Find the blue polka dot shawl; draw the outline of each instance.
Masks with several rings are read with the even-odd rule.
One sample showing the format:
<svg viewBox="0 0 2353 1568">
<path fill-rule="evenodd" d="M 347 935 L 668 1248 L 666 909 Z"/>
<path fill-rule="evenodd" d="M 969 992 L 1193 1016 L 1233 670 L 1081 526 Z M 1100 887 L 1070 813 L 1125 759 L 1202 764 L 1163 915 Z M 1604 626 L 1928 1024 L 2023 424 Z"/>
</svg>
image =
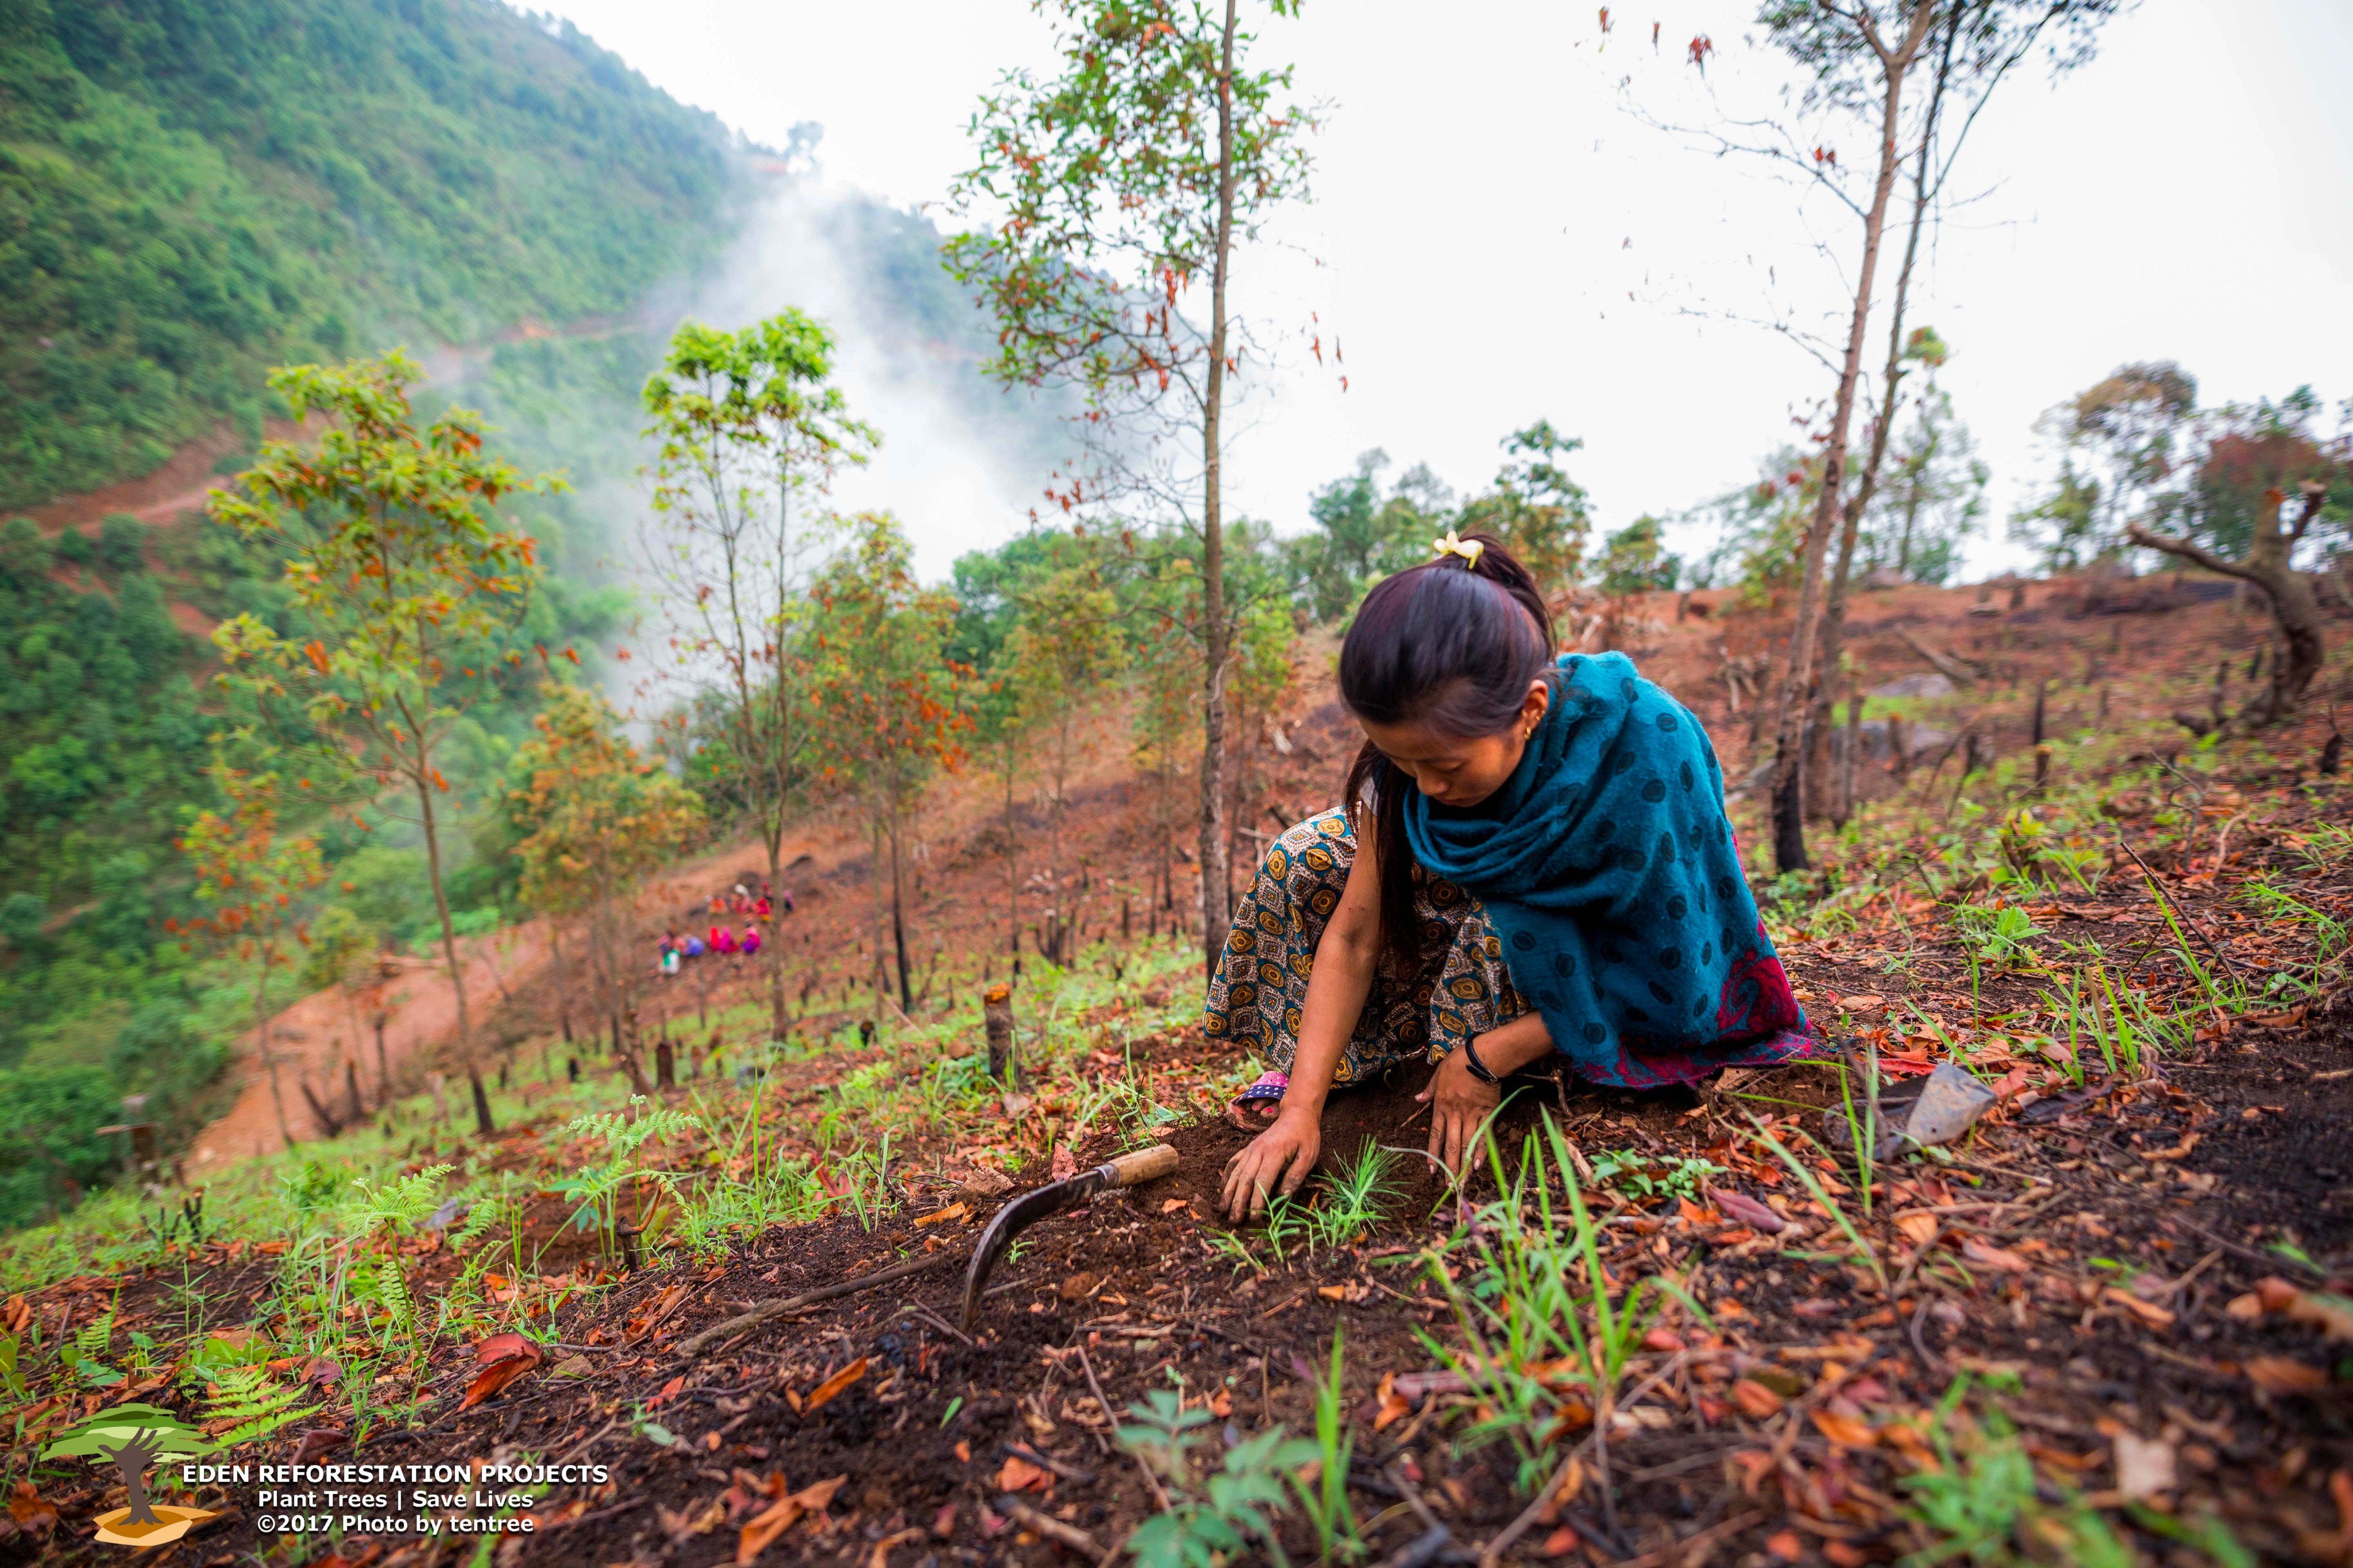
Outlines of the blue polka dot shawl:
<svg viewBox="0 0 2353 1568">
<path fill-rule="evenodd" d="M 1480 807 L 1448 809 L 1416 793 L 1405 802 L 1405 827 L 1417 862 L 1482 900 L 1501 941 L 1514 988 L 1540 1012 L 1554 1043 L 1583 1079 L 1632 1089 L 1695 1081 L 1725 1066 L 1775 1063 L 1810 1054 L 1815 1040 L 1763 926 L 1742 871 L 1724 802 L 1722 772 L 1700 721 L 1619 653 L 1562 656 L 1552 704 L 1509 782 Z"/>
</svg>

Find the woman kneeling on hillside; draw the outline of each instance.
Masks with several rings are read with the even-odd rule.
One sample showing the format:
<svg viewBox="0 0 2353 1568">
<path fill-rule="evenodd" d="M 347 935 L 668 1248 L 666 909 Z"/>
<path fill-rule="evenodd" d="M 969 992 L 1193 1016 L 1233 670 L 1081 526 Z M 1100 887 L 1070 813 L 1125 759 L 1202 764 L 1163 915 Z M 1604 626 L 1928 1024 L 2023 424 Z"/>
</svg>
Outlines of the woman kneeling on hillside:
<svg viewBox="0 0 2353 1568">
<path fill-rule="evenodd" d="M 1338 669 L 1342 699 L 1370 737 L 1349 772 L 1345 804 L 1289 829 L 1269 847 L 1208 990 L 1206 1033 L 1257 1047 L 1274 1067 L 1238 1100 L 1235 1116 L 1271 1123 L 1226 1167 L 1223 1203 L 1236 1219 L 1303 1184 L 1320 1152 L 1320 1115 L 1328 1093 L 1412 1057 L 1432 1058 L 1430 1153 L 1459 1171 L 1501 1096 L 1500 1079 L 1557 1050 L 1580 1078 L 1629 1089 L 1694 1082 L 1726 1066 L 1778 1063 L 1808 1055 L 1815 1044 L 1747 889 L 1724 807 L 1720 767 L 1698 719 L 1618 654 L 1555 656 L 1549 613 L 1531 575 L 1493 538 L 1447 538 L 1434 560 L 1384 580 L 1367 595 L 1343 645 Z"/>
</svg>

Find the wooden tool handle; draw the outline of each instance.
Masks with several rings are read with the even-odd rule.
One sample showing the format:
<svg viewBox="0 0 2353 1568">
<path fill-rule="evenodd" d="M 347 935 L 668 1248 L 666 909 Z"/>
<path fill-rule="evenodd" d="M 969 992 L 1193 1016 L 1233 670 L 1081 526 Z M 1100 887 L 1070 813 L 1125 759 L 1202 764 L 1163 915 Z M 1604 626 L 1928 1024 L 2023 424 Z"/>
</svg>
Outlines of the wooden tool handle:
<svg viewBox="0 0 2353 1568">
<path fill-rule="evenodd" d="M 1131 1187 L 1169 1174 L 1175 1171 L 1178 1163 L 1177 1152 L 1170 1145 L 1157 1144 L 1117 1156 L 1108 1163 L 1112 1172 L 1111 1185 L 1115 1188 Z"/>
</svg>

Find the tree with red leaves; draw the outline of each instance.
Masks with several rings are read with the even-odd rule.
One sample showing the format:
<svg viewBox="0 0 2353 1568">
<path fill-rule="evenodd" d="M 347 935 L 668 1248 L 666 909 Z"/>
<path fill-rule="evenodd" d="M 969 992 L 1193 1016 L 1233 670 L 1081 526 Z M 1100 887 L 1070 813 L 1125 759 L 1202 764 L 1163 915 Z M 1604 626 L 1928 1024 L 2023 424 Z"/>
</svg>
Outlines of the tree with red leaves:
<svg viewBox="0 0 2353 1568">
<path fill-rule="evenodd" d="M 972 725 L 965 705 L 974 672 L 946 658 L 945 648 L 957 607 L 952 595 L 916 583 L 908 536 L 892 515 L 867 511 L 848 520 L 846 544 L 812 583 L 810 721 L 825 779 L 860 804 L 876 847 L 876 966 L 879 997 L 885 944 L 894 948 L 900 1007 L 910 1014 L 914 1006 L 905 921 L 905 828 L 923 785 L 935 769 L 955 771 L 965 758 L 961 737 Z M 886 850 L 890 885 L 886 901 L 881 889 Z"/>
</svg>

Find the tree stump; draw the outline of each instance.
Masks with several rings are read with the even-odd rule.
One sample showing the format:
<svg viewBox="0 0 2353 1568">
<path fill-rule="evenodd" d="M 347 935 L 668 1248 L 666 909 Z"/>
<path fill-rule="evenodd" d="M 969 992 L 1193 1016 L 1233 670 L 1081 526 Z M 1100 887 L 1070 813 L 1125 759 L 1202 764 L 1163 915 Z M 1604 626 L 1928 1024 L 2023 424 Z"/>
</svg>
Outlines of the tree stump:
<svg viewBox="0 0 2353 1568">
<path fill-rule="evenodd" d="M 984 1017 L 990 1078 L 1008 1090 L 1017 1088 L 1018 1062 L 1015 1053 L 1011 985 L 1002 983 L 991 986 L 984 993 Z"/>
</svg>

